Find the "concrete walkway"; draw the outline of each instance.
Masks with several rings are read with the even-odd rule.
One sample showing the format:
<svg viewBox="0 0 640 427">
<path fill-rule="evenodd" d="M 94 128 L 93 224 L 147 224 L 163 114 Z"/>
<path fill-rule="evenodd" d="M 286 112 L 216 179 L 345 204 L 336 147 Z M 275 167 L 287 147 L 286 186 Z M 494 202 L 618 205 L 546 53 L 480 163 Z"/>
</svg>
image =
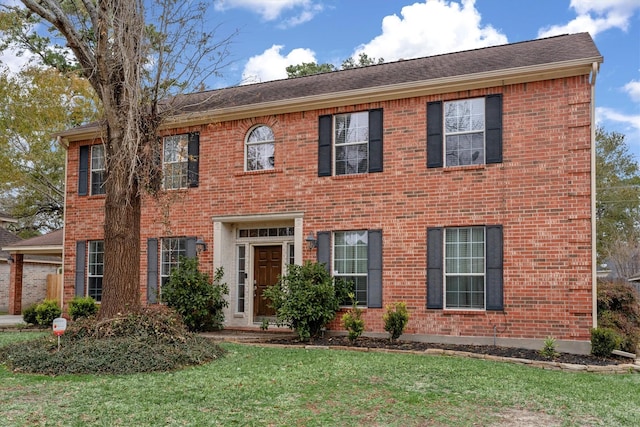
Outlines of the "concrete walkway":
<svg viewBox="0 0 640 427">
<path fill-rule="evenodd" d="M 22 315 L 0 315 L 0 326 L 22 325 L 24 324 L 23 318 Z"/>
</svg>

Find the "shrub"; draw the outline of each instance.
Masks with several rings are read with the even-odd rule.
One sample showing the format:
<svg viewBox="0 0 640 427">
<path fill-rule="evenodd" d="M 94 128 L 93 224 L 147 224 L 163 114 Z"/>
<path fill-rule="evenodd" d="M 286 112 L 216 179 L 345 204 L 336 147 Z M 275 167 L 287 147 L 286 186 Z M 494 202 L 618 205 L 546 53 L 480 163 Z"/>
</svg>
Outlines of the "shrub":
<svg viewBox="0 0 640 427">
<path fill-rule="evenodd" d="M 591 353 L 596 356 L 601 357 L 607 357 L 611 355 L 612 351 L 618 347 L 623 339 L 612 329 L 608 328 L 599 327 L 591 329 Z"/>
<path fill-rule="evenodd" d="M 75 296 L 69 303 L 68 313 L 72 320 L 76 320 L 83 317 L 90 317 L 96 314 L 99 307 L 97 303 L 90 297 L 83 297 Z"/>
<path fill-rule="evenodd" d="M 621 338 L 620 348 L 628 352 L 637 353 L 640 340 L 640 299 L 637 292 L 631 284 L 623 280 L 612 281 L 600 280 L 598 283 L 597 300 L 598 314 L 598 326 L 614 330 Z"/>
<path fill-rule="evenodd" d="M 23 315 L 23 319 L 25 323 L 30 324 L 37 325 L 36 312 L 36 310 L 37 304 L 32 304 L 23 310 L 22 315 Z"/>
<path fill-rule="evenodd" d="M 389 332 L 391 341 L 393 341 L 400 337 L 404 331 L 409 319 L 409 314 L 405 302 L 398 302 L 398 303 L 387 305 L 385 314 L 383 316 L 384 327 L 385 331 Z"/>
<path fill-rule="evenodd" d="M 200 365 L 221 357 L 225 352 L 211 340 L 189 333 L 176 312 L 164 306 L 147 308 L 135 313 L 130 313 L 111 319 L 98 321 L 94 318 L 82 318 L 70 324 L 61 340 L 61 350 L 57 351 L 57 339 L 50 335 L 37 339 L 0 347 L 0 363 L 6 363 L 10 369 L 21 372 L 53 375 L 70 374 L 127 374 L 143 372 L 154 372 L 171 371 L 185 366 Z"/>
<path fill-rule="evenodd" d="M 37 305 L 35 309 L 36 317 L 36 322 L 39 326 L 46 327 L 52 326 L 53 320 L 58 317 L 62 314 L 62 310 L 58 305 L 57 301 L 53 300 L 44 300 L 43 302 Z"/>
<path fill-rule="evenodd" d="M 559 356 L 559 354 L 556 350 L 556 339 L 550 336 L 545 339 L 543 347 L 539 352 L 542 357 L 549 359 L 553 359 Z"/>
<path fill-rule="evenodd" d="M 357 307 L 358 302 L 355 298 L 355 296 L 352 292 L 348 295 L 352 302 L 352 308 L 342 316 L 342 322 L 344 326 L 348 331 L 348 337 L 351 342 L 354 342 L 363 332 L 365 327 L 365 323 L 362 318 L 362 309 Z"/>
<path fill-rule="evenodd" d="M 286 324 L 297 333 L 301 341 L 307 341 L 311 338 L 317 336 L 325 325 L 334 318 L 340 306 L 340 302 L 346 299 L 346 284 L 341 280 L 334 281 L 323 265 L 308 261 L 303 265 L 289 265 L 287 272 L 276 284 L 267 288 L 262 294 L 271 301 L 271 306 L 276 310 L 277 322 L 280 325 Z"/>
<path fill-rule="evenodd" d="M 198 270 L 198 258 L 186 258 L 182 257 L 178 268 L 172 270 L 169 280 L 162 290 L 162 299 L 170 307 L 175 309 L 182 317 L 185 324 L 190 331 L 203 331 L 220 329 L 223 327 L 224 315 L 223 309 L 229 305 L 224 296 L 229 293 L 228 285 L 222 282 L 224 272 L 222 267 L 217 269 L 212 283 L 209 275 Z"/>
</svg>

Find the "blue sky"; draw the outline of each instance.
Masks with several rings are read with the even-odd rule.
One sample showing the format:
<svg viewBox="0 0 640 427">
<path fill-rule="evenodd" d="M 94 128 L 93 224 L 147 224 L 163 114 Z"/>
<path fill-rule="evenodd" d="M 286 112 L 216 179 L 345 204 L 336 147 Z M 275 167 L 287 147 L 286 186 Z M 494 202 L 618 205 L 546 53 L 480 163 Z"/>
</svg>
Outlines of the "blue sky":
<svg viewBox="0 0 640 427">
<path fill-rule="evenodd" d="M 222 0 L 214 3 L 215 7 L 210 10 L 211 19 L 222 23 L 221 33 L 236 28 L 240 30 L 231 47 L 234 63 L 223 71 L 223 78 L 215 82 L 217 87 L 286 77 L 285 66 L 305 62 L 332 63 L 338 66 L 344 59 L 364 51 L 370 56 L 390 61 L 528 40 L 564 33 L 590 32 L 604 58 L 597 80 L 596 94 L 597 120 L 606 130 L 624 133 L 631 152 L 640 160 L 640 0 L 344 0 Z"/>
<path fill-rule="evenodd" d="M 239 30 L 230 47 L 233 63 L 222 70 L 223 76 L 211 82 L 213 88 L 286 78 L 285 66 L 305 62 L 332 63 L 339 66 L 344 59 L 365 51 L 370 57 L 383 58 L 386 62 L 500 44 L 517 42 L 564 33 L 590 32 L 604 58 L 597 80 L 596 102 L 598 123 L 607 130 L 624 133 L 630 150 L 640 162 L 640 0 L 335 0 L 213 0 L 206 18 L 214 25 L 221 24 L 217 34 L 224 36 Z M 0 61 L 12 68 L 20 62 L 9 54 L 0 57 Z M 16 3 L 16 0 L 0 0 L 0 3 Z"/>
</svg>

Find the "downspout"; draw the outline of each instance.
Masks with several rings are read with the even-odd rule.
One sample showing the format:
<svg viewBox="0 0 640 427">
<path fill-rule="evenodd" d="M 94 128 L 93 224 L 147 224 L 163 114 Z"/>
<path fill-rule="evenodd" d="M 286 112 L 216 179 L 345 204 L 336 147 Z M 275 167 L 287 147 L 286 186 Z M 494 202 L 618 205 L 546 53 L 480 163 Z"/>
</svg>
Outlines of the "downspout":
<svg viewBox="0 0 640 427">
<path fill-rule="evenodd" d="M 67 198 L 67 193 L 66 189 L 68 174 L 68 151 L 69 145 L 68 141 L 64 141 L 59 134 L 56 138 L 59 145 L 65 149 L 65 161 L 64 184 L 63 211 L 63 228 L 62 253 L 62 260 L 61 264 L 62 270 L 62 285 L 60 291 L 60 308 L 64 310 L 64 301 L 65 279 L 64 281 L 65 273 L 65 252 L 66 230 Z"/>
<path fill-rule="evenodd" d="M 595 114 L 595 91 L 596 79 L 599 68 L 599 62 L 593 62 L 590 78 L 591 92 L 591 106 L 590 110 L 591 116 L 591 196 L 591 245 L 592 249 L 591 253 L 592 257 L 592 327 L 597 328 L 597 255 L 596 247 L 597 243 L 596 238 L 596 196 L 597 192 L 596 183 L 596 137 Z"/>
</svg>

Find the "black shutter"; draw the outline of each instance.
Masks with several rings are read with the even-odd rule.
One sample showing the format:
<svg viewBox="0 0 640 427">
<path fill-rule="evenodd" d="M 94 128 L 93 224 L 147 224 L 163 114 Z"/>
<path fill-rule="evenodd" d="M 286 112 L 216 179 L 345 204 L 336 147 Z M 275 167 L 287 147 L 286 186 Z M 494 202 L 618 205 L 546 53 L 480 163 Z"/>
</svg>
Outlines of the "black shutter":
<svg viewBox="0 0 640 427">
<path fill-rule="evenodd" d="M 383 110 L 381 109 L 369 110 L 369 171 L 370 173 L 383 171 Z"/>
<path fill-rule="evenodd" d="M 443 166 L 443 124 L 442 101 L 430 102 L 427 105 L 427 168 L 437 168 Z"/>
<path fill-rule="evenodd" d="M 427 228 L 427 309 L 443 309 L 443 283 L 444 279 L 443 270 L 443 228 Z"/>
<path fill-rule="evenodd" d="M 188 183 L 189 187 L 198 187 L 199 183 L 199 133 L 190 133 L 188 139 Z"/>
<path fill-rule="evenodd" d="M 497 225 L 486 226 L 486 310 L 503 310 L 503 231 L 502 226 Z"/>
<path fill-rule="evenodd" d="M 186 253 L 185 253 L 187 258 L 196 258 L 197 254 L 196 242 L 197 238 L 195 237 L 190 237 L 186 238 Z"/>
<path fill-rule="evenodd" d="M 159 280 L 158 271 L 158 239 L 154 238 L 149 238 L 147 241 L 147 303 L 157 303 L 158 299 L 158 278 Z"/>
<path fill-rule="evenodd" d="M 88 183 L 89 161 L 89 152 L 90 146 L 87 145 L 79 147 L 79 159 L 78 182 L 78 195 L 84 196 L 88 194 Z"/>
<path fill-rule="evenodd" d="M 86 254 L 86 241 L 76 241 L 76 250 L 75 273 L 75 296 L 84 297 L 85 295 L 85 276 Z"/>
<path fill-rule="evenodd" d="M 317 232 L 317 259 L 318 263 L 324 263 L 326 268 L 327 272 L 331 272 L 330 258 L 331 256 L 331 246 L 330 232 Z"/>
<path fill-rule="evenodd" d="M 333 120 L 331 115 L 324 115 L 319 117 L 318 161 L 318 176 L 331 176 L 332 172 L 332 122 Z"/>
<path fill-rule="evenodd" d="M 486 164 L 502 162 L 502 94 L 488 95 L 485 100 L 486 145 Z"/>
<path fill-rule="evenodd" d="M 368 287 L 367 292 L 367 306 L 370 308 L 382 308 L 382 265 L 383 261 L 382 254 L 382 230 L 370 230 L 368 233 L 368 272 L 367 283 Z"/>
</svg>

